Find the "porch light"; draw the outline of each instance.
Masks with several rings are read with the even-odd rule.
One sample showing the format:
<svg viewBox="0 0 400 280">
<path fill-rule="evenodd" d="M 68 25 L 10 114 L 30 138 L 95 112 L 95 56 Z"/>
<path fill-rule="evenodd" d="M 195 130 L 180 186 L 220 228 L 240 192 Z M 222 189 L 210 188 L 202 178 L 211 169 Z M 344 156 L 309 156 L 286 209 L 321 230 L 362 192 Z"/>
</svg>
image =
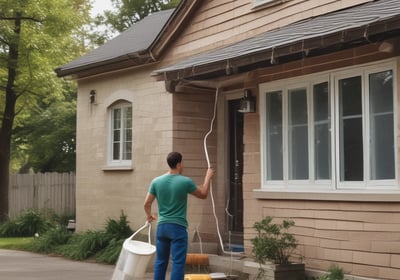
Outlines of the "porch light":
<svg viewBox="0 0 400 280">
<path fill-rule="evenodd" d="M 251 94 L 251 90 L 249 89 L 245 89 L 244 93 L 244 97 L 241 99 L 240 104 L 238 111 L 238 112 L 243 113 L 251 113 L 255 112 L 255 99 Z"/>
<path fill-rule="evenodd" d="M 90 104 L 95 104 L 96 100 L 96 91 L 92 89 L 90 92 Z"/>
</svg>

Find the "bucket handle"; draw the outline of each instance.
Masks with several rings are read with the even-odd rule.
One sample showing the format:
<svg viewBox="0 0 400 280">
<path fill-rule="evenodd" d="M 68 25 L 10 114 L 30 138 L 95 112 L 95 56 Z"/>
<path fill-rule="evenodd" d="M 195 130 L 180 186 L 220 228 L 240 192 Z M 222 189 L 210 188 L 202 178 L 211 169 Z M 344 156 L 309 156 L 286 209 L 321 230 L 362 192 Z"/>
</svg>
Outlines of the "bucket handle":
<svg viewBox="0 0 400 280">
<path fill-rule="evenodd" d="M 151 244 L 151 235 L 150 237 L 151 231 L 151 222 L 150 224 L 147 220 L 146 223 L 140 228 L 135 232 L 128 238 L 129 240 L 134 238 L 133 237 L 147 227 L 148 227 L 148 243 Z"/>
</svg>

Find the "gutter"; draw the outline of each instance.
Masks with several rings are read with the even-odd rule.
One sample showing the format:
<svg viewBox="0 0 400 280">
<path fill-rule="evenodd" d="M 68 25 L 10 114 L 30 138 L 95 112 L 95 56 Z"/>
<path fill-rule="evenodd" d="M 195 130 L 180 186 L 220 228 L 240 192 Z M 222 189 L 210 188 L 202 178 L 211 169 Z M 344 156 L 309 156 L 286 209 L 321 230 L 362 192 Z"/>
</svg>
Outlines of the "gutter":
<svg viewBox="0 0 400 280">
<path fill-rule="evenodd" d="M 83 77 L 106 72 L 118 69 L 134 66 L 144 65 L 149 63 L 156 62 L 156 60 L 153 56 L 149 50 L 143 50 L 138 52 L 130 53 L 107 60 L 100 61 L 71 68 L 65 68 L 61 67 L 54 69 L 58 77 L 64 77 L 70 75 L 75 74 L 74 77 Z"/>
</svg>

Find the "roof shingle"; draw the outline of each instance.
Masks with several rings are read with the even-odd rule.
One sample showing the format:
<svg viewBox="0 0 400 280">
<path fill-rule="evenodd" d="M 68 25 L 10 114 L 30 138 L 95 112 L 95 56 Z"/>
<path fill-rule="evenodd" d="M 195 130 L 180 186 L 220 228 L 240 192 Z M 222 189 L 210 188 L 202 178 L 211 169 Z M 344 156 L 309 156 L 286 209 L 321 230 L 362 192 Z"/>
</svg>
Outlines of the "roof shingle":
<svg viewBox="0 0 400 280">
<path fill-rule="evenodd" d="M 125 56 L 133 54 L 139 54 L 139 53 L 147 50 L 156 38 L 175 9 L 171 9 L 162 11 L 149 15 L 112 39 L 107 42 L 103 45 L 76 59 L 71 62 L 57 68 L 56 71 L 59 76 L 64 76 L 64 74 L 71 74 L 76 70 L 95 65 L 101 65 L 102 62 L 112 61 Z"/>
</svg>

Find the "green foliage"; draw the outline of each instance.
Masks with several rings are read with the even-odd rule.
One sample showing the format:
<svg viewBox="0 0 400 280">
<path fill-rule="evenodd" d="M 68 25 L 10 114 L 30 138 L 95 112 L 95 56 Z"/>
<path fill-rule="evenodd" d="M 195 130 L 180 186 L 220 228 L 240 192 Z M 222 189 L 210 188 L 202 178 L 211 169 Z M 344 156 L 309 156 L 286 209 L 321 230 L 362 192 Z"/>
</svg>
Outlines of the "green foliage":
<svg viewBox="0 0 400 280">
<path fill-rule="evenodd" d="M 118 221 L 113 219 L 108 219 L 105 230 L 99 231 L 87 231 L 83 233 L 75 234 L 72 237 L 66 244 L 58 247 L 57 252 L 66 257 L 77 260 L 82 260 L 90 258 L 96 258 L 97 261 L 113 264 L 117 262 L 124 240 L 132 234 L 132 231 L 128 224 L 129 223 L 125 214 L 122 212 Z"/>
<path fill-rule="evenodd" d="M 62 244 L 66 244 L 72 236 L 72 233 L 68 231 L 64 226 L 59 226 L 50 229 L 43 234 L 33 239 L 31 243 L 29 248 L 34 252 L 47 253 L 53 252 Z"/>
<path fill-rule="evenodd" d="M 98 15 L 95 19 L 95 24 L 98 26 L 104 25 L 108 27 L 103 34 L 99 36 L 98 44 L 105 41 L 105 39 L 110 37 L 110 34 L 106 33 L 110 30 L 114 33 L 118 33 L 122 32 L 128 28 L 148 15 L 161 10 L 165 10 L 170 9 L 175 7 L 179 4 L 180 0 L 111 0 L 114 10 L 106 10 L 103 15 Z"/>
<path fill-rule="evenodd" d="M 72 219 L 75 219 L 75 215 L 73 214 L 69 214 L 67 213 L 63 214 L 59 214 L 51 213 L 50 216 L 50 221 L 60 226 L 65 227 L 68 225 L 68 221 Z"/>
<path fill-rule="evenodd" d="M 31 113 L 40 106 L 41 102 L 48 104 L 53 100 L 59 98 L 65 91 L 65 82 L 57 77 L 54 71 L 56 67 L 64 64 L 81 55 L 85 50 L 82 34 L 85 34 L 83 27 L 90 19 L 89 12 L 90 0 L 0 0 L 0 7 L 0 141 L 1 145 L 0 162 L 0 220 L 4 219 L 8 212 L 7 196 L 8 180 L 11 152 L 11 138 L 14 128 L 22 124 L 31 117 Z"/>
<path fill-rule="evenodd" d="M 100 251 L 106 248 L 108 244 L 108 240 L 107 239 L 104 231 L 90 231 L 90 230 L 83 233 L 78 234 L 74 234 L 67 244 L 60 246 L 57 252 L 66 257 L 71 259 L 78 260 L 83 260 L 87 259 L 95 254 Z"/>
<path fill-rule="evenodd" d="M 96 260 L 100 262 L 112 264 L 114 264 L 117 262 L 123 243 L 125 239 L 111 239 L 107 247 L 100 251 L 96 256 Z"/>
<path fill-rule="evenodd" d="M 74 260 L 84 260 L 90 258 L 94 258 L 98 261 L 113 264 L 117 262 L 123 243 L 133 232 L 129 226 L 129 222 L 126 216 L 122 211 L 119 220 L 107 219 L 105 229 L 96 231 L 90 230 L 80 233 L 71 233 L 66 228 L 67 220 L 74 216 L 68 215 L 56 215 L 51 211 L 44 211 L 39 214 L 32 210 L 28 210 L 14 220 L 10 220 L 0 225 L 0 236 L 33 236 L 37 233 L 39 234 L 33 238 L 29 244 L 25 243 L 23 248 L 31 251 L 43 253 L 55 253 Z"/>
<path fill-rule="evenodd" d="M 43 215 L 31 209 L 28 209 L 20 215 L 15 219 L 7 221 L 0 225 L 0 236 L 5 237 L 24 237 L 33 236 L 37 233 L 41 234 L 48 230 L 52 227 L 52 223 L 46 219 Z"/>
<path fill-rule="evenodd" d="M 107 220 L 106 231 L 106 235 L 111 239 L 125 239 L 133 233 L 131 228 L 129 227 L 129 223 L 127 219 L 127 216 L 122 211 L 120 217 L 118 221 L 110 218 Z"/>
<path fill-rule="evenodd" d="M 18 173 L 25 173 L 31 170 L 35 172 L 71 172 L 75 171 L 75 161 L 76 155 L 75 150 L 76 128 L 76 94 L 69 93 L 60 100 L 52 100 L 49 104 L 41 103 L 39 108 L 31 112 L 31 117 L 15 127 L 13 135 L 13 163 L 17 164 L 13 167 L 18 169 Z"/>
<path fill-rule="evenodd" d="M 289 228 L 294 225 L 294 221 L 289 220 L 285 220 L 280 224 L 272 224 L 272 217 L 266 217 L 259 222 L 256 222 L 253 227 L 257 231 L 257 236 L 251 240 L 253 247 L 252 251 L 257 262 L 264 265 L 268 260 L 276 264 L 285 264 L 289 263 L 289 258 L 294 250 L 297 246 L 297 242 L 294 236 L 288 232 Z"/>
<path fill-rule="evenodd" d="M 8 237 L 6 238 L 0 238 L 0 249 L 23 250 L 30 250 L 30 245 L 32 241 L 33 237 Z"/>
<path fill-rule="evenodd" d="M 328 271 L 328 274 L 318 277 L 317 280 L 343 280 L 344 278 L 344 273 L 342 268 L 334 264 L 335 265 L 332 265 Z"/>
</svg>

